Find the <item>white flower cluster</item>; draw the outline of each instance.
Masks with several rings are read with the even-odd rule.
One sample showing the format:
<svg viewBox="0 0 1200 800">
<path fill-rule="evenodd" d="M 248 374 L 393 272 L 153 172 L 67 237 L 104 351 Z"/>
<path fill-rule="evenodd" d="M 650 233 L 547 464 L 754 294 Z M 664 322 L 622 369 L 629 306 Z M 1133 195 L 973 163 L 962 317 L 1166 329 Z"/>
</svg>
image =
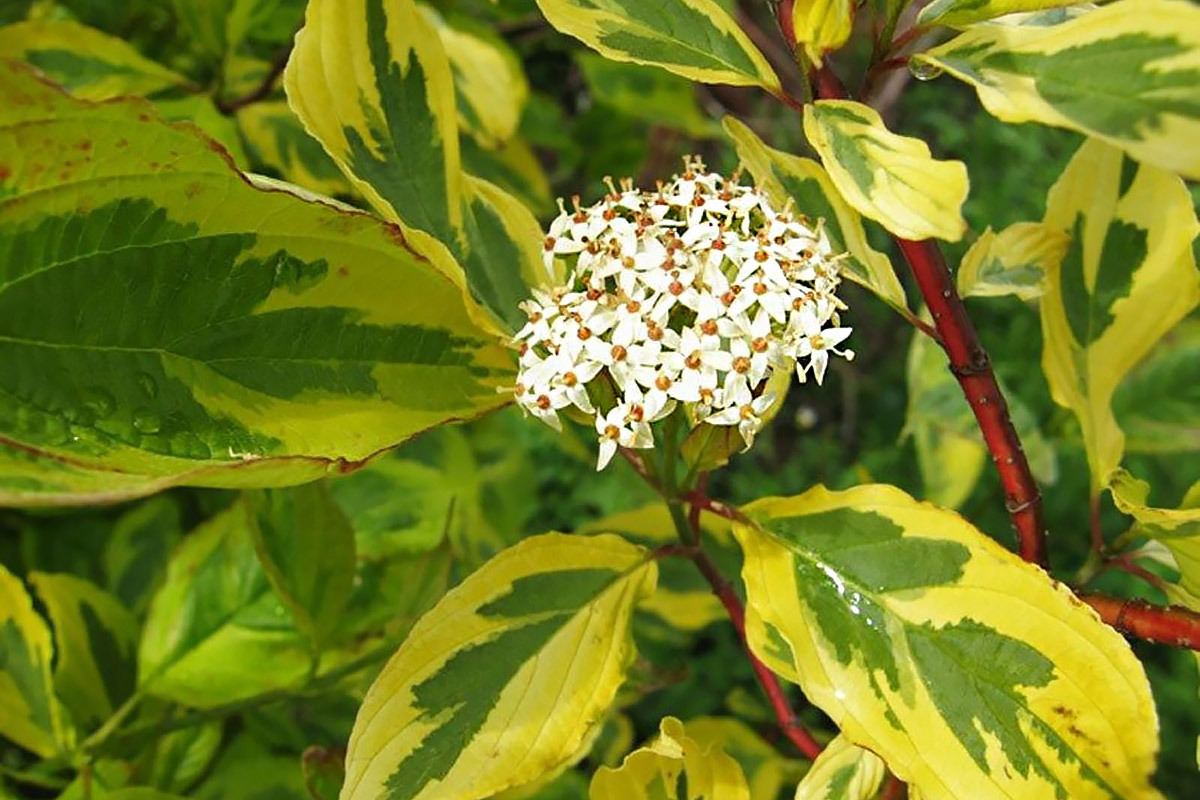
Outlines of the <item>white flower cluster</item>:
<svg viewBox="0 0 1200 800">
<path fill-rule="evenodd" d="M 820 384 L 831 353 L 853 358 L 853 351 L 836 349 L 852 332 L 838 321 L 839 255 L 833 254 L 821 224 L 772 207 L 764 194 L 707 170 L 700 158 L 685 158 L 685 172 L 651 192 L 637 191 L 626 178 L 594 206 L 567 211 L 562 205 L 544 241 L 544 259 L 552 276 L 557 258 L 566 260 L 566 284 L 537 292 L 521 305 L 529 321 L 514 337 L 521 361 L 515 395 L 522 408 L 558 430 L 562 427 L 557 413 L 571 406 L 594 418 L 600 444 L 598 470 L 607 464 L 619 447 L 642 448 L 654 446 L 650 426 L 683 403 L 693 424 L 737 425 L 749 448 L 775 395 L 764 391 L 766 379 L 775 371 L 795 369 L 801 383 L 811 374 Z M 596 408 L 607 397 L 612 408 Z"/>
</svg>

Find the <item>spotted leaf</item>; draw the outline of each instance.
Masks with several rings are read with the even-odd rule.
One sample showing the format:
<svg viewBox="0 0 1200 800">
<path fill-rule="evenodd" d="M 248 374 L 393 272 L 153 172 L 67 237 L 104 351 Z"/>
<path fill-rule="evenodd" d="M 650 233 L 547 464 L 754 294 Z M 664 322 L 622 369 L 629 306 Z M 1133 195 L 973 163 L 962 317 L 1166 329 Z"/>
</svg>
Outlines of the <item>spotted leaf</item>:
<svg viewBox="0 0 1200 800">
<path fill-rule="evenodd" d="M 0 503 L 57 503 L 123 499 L 181 483 L 218 486 L 295 484 L 362 461 L 446 420 L 475 416 L 503 404 L 494 389 L 511 378 L 512 361 L 479 307 L 465 296 L 460 273 L 439 250 L 421 249 L 394 227 L 345 207 L 307 201 L 279 183 L 262 190 L 232 169 L 217 147 L 190 128 L 163 124 L 145 102 L 125 101 L 93 105 L 69 98 L 18 67 L 0 68 L 0 360 L 6 366 L 0 378 Z"/>
<path fill-rule="evenodd" d="M 917 62 L 940 68 L 975 87 L 986 110 L 1006 122 L 1036 122 L 1072 129 L 1103 140 L 1130 153 L 1134 158 L 1194 178 L 1200 177 L 1200 152 L 1193 145 L 1200 137 L 1200 8 L 1183 0 L 1119 0 L 1062 23 L 1048 26 L 991 24 L 974 27 L 946 43 L 914 57 Z"/>
<path fill-rule="evenodd" d="M 938 238 L 958 241 L 967 227 L 960 210 L 969 190 L 966 166 L 960 161 L 943 161 L 932 158 L 928 146 L 921 140 L 889 132 L 876 110 L 857 102 L 846 100 L 821 100 L 805 106 L 803 124 L 806 137 L 818 153 L 834 184 L 848 203 L 862 215 L 877 221 L 895 235 L 908 239 Z"/>
<path fill-rule="evenodd" d="M 1040 305 L 1043 342 L 1042 364 L 1055 402 L 1072 410 L 1080 421 L 1094 490 L 1121 461 L 1125 438 L 1112 412 L 1111 401 L 1119 383 L 1164 334 L 1200 302 L 1200 275 L 1190 245 L 1200 228 L 1186 187 L 1180 178 L 1158 167 L 1139 165 L 1117 149 L 1091 139 L 1081 147 L 1049 193 L 1044 223 L 1070 235 L 1070 244 L 1060 265 L 1047 271 L 1046 291 Z"/>
<path fill-rule="evenodd" d="M 817 162 L 768 147 L 746 125 L 727 115 L 722 122 L 726 132 L 733 141 L 739 158 L 750 172 L 759 188 L 765 191 L 777 208 L 782 208 L 790 200 L 797 212 L 822 221 L 833 251 L 847 251 L 850 257 L 841 262 L 841 274 L 870 290 L 894 308 L 907 309 L 904 291 L 887 256 L 871 247 L 867 240 L 861 217 L 842 197 L 829 175 Z"/>
<path fill-rule="evenodd" d="M 22 581 L 0 564 L 0 736 L 40 756 L 48 758 L 68 749 L 73 743 L 74 736 L 66 715 L 55 693 L 51 665 L 54 654 L 50 631 L 45 621 L 34 611 L 32 601 Z"/>
<path fill-rule="evenodd" d="M 676 718 L 668 717 L 661 720 L 659 735 L 647 745 L 628 755 L 619 767 L 600 767 L 593 776 L 589 794 L 590 800 L 658 800 L 662 798 L 678 798 L 687 800 L 750 800 L 749 787 L 738 763 L 716 744 L 702 745 L 688 735 L 684 725 Z"/>
<path fill-rule="evenodd" d="M 809 699 L 831 717 L 848 741 L 878 754 L 898 777 L 917 786 L 927 800 L 1026 798 L 1064 800 L 1161 798 L 1149 783 L 1157 749 L 1157 720 L 1144 671 L 1123 638 L 1040 569 L 1022 561 L 953 513 L 915 500 L 894 487 L 871 485 L 834 493 L 819 486 L 797 497 L 763 499 L 743 509 L 755 523 L 734 528 L 746 554 L 747 630 L 751 648 L 771 669 L 800 685 Z"/>
<path fill-rule="evenodd" d="M 540 9 L 552 25 L 560 31 L 579 39 L 607 58 L 656 66 L 698 82 L 748 86 L 757 85 L 777 94 L 781 91 L 778 78 L 769 64 L 729 13 L 716 0 L 537 0 Z"/>
<path fill-rule="evenodd" d="M 532 781 L 573 762 L 611 704 L 634 652 L 629 628 L 634 605 L 653 590 L 657 570 L 648 552 L 615 536 L 584 537 L 548 534 L 527 539 L 497 555 L 445 596 L 416 625 L 368 691 L 351 734 L 341 800 L 384 798 L 391 800 L 475 800 Z"/>
<path fill-rule="evenodd" d="M 867 800 L 874 797 L 887 772 L 884 762 L 872 752 L 853 744 L 843 736 L 838 736 L 829 743 L 797 786 L 795 800 Z"/>
<path fill-rule="evenodd" d="M 284 77 L 290 106 L 355 187 L 373 206 L 426 247 L 444 246 L 459 264 L 474 295 L 500 319 L 514 325 L 522 319 L 517 304 L 528 295 L 528 285 L 544 282 L 540 228 L 532 214 L 517 200 L 498 187 L 463 173 L 457 128 L 457 110 L 451 62 L 434 27 L 412 0 L 311 0 Z"/>
</svg>

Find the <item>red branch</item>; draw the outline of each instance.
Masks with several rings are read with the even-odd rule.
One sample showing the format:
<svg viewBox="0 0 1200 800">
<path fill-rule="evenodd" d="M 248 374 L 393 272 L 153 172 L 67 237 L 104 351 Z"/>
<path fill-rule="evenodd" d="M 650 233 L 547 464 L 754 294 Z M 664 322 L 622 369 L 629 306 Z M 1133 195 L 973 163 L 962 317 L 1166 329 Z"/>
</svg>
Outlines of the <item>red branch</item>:
<svg viewBox="0 0 1200 800">
<path fill-rule="evenodd" d="M 689 548 L 689 556 L 710 584 L 714 593 L 722 603 L 742 642 L 748 658 L 763 689 L 767 696 L 780 727 L 789 740 L 810 760 L 815 760 L 823 748 L 803 726 L 793 710 L 782 687 L 774 673 L 752 653 L 746 639 L 744 617 L 744 608 L 733 588 L 720 572 L 709 556 L 700 548 Z"/>
<path fill-rule="evenodd" d="M 1006 496 L 1006 506 L 1017 534 L 1020 555 L 1025 560 L 1047 567 L 1046 534 L 1042 520 L 1040 494 L 1009 413 L 1005 399 L 998 386 L 987 353 L 980 342 L 955 286 L 939 247 L 931 240 L 914 241 L 895 237 L 931 313 L 943 347 L 948 355 L 951 370 L 957 379 L 973 411 L 998 473 Z M 823 98 L 847 98 L 848 94 L 838 78 L 827 65 L 814 72 L 816 94 Z"/>
<path fill-rule="evenodd" d="M 1080 594 L 1079 598 L 1098 612 L 1102 620 L 1122 633 L 1148 641 L 1200 651 L 1200 614 L 1179 606 L 1160 607 L 1139 599 L 1121 599 L 1099 594 Z"/>
</svg>

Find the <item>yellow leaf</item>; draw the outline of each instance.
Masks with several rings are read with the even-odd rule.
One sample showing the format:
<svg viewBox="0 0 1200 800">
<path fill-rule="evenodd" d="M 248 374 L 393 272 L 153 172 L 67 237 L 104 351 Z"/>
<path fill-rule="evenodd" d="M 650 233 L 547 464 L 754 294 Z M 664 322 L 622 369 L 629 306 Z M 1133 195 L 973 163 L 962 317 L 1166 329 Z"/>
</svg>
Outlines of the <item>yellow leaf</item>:
<svg viewBox="0 0 1200 800">
<path fill-rule="evenodd" d="M 589 796 L 593 800 L 673 800 L 678 797 L 688 800 L 750 800 L 749 788 L 737 762 L 716 745 L 703 746 L 689 736 L 683 724 L 676 718 L 666 717 L 660 722 L 660 733 L 652 742 L 628 755 L 619 768 L 600 767 L 593 776 Z M 680 776 L 686 776 L 686 794 L 681 793 L 678 787 Z"/>
<path fill-rule="evenodd" d="M 750 86 L 757 85 L 777 94 L 781 91 L 778 78 L 769 64 L 732 17 L 715 0 L 674 0 L 668 3 L 639 0 L 537 0 L 540 10 L 557 30 L 579 39 L 609 59 L 657 66 L 684 77 L 704 83 Z"/>
<path fill-rule="evenodd" d="M 1031 300 L 1040 296 L 1044 289 L 1043 279 L 1046 272 L 1060 264 L 1070 240 L 1065 233 L 1043 223 L 1033 222 L 1020 222 L 1009 226 L 996 235 L 989 226 L 971 246 L 960 263 L 957 275 L 957 287 L 961 296 L 993 297 L 1013 294 L 1024 300 Z"/>
<path fill-rule="evenodd" d="M 1070 244 L 1060 265 L 1049 269 L 1040 309 L 1044 344 L 1042 362 L 1054 400 L 1073 411 L 1081 424 L 1094 490 L 1121 461 L 1125 437 L 1112 414 L 1111 402 L 1116 386 L 1166 332 L 1200 302 L 1200 273 L 1196 268 L 1190 243 L 1200 229 L 1186 186 L 1177 176 L 1151 165 L 1136 165 L 1117 149 L 1091 139 L 1081 147 L 1049 193 L 1044 223 L 1071 236 Z"/>
<path fill-rule="evenodd" d="M 943 161 L 932 158 L 928 146 L 919 139 L 897 135 L 888 130 L 877 112 L 866 105 L 851 100 L 821 100 L 805 106 L 803 124 L 806 137 L 818 153 L 834 184 L 849 204 L 866 217 L 876 220 L 896 236 L 914 240 L 934 237 L 957 242 L 967 227 L 960 210 L 968 194 L 968 179 L 965 165 L 958 161 Z"/>
<path fill-rule="evenodd" d="M 1171 552 L 1181 575 L 1181 582 L 1185 590 L 1194 596 L 1200 596 L 1200 480 L 1188 490 L 1180 509 L 1161 509 L 1146 505 L 1150 487 L 1146 482 L 1136 479 L 1124 469 L 1116 469 L 1109 475 L 1106 484 L 1118 509 L 1136 519 L 1134 532 L 1161 541 Z"/>
<path fill-rule="evenodd" d="M 766 193 L 780 209 L 791 199 L 797 212 L 823 221 L 825 231 L 834 250 L 848 252 L 850 257 L 842 262 L 842 274 L 871 291 L 894 308 L 908 310 L 905 294 L 887 256 L 871 247 L 867 240 L 862 221 L 858 213 L 846 203 L 826 172 L 817 162 L 768 147 L 750 128 L 730 115 L 722 119 L 725 132 L 733 141 L 739 158 L 752 175 L 759 189 Z"/>
<path fill-rule="evenodd" d="M 754 800 L 775 800 L 779 798 L 784 787 L 794 785 L 808 768 L 806 762 L 786 758 L 764 740 L 748 725 L 740 719 L 729 717 L 695 717 L 686 722 L 687 733 L 701 748 L 721 750 L 733 757 L 742 766 L 749 785 L 750 797 Z"/>
<path fill-rule="evenodd" d="M 881 756 L 898 777 L 917 786 L 927 800 L 1062 800 L 1147 800 L 1161 797 L 1149 782 L 1157 749 L 1157 721 L 1146 675 L 1124 639 L 1042 570 L 1019 559 L 956 514 L 913 499 L 893 486 L 867 485 L 836 493 L 819 486 L 797 497 L 763 499 L 743 509 L 756 524 L 734 526 L 746 555 L 747 633 L 752 650 L 774 671 L 800 684 L 807 697 L 830 716 L 848 740 Z"/>
<path fill-rule="evenodd" d="M 476 800 L 532 781 L 575 760 L 595 727 L 601 724 L 634 653 L 629 629 L 634 605 L 653 591 L 657 570 L 647 551 L 612 535 L 589 537 L 548 534 L 526 539 L 497 555 L 445 596 L 416 625 L 368 691 L 350 736 L 342 800 L 403 797 L 412 800 Z"/>
<path fill-rule="evenodd" d="M 1200 173 L 1200 82 L 1200 7 L 1183 0 L 1119 0 L 1055 25 L 976 25 L 952 40 L 914 57 L 914 63 L 938 67 L 973 85 L 987 111 L 1007 122 L 1036 122 L 1075 130 L 1122 148 L 1137 159 L 1198 179 Z"/>
<path fill-rule="evenodd" d="M 1072 5 L 1076 0 L 934 0 L 921 9 L 917 19 L 919 25 L 942 25 L 959 28 L 967 27 L 972 24 L 1004 15 L 1020 12 L 1029 12 Z"/>
<path fill-rule="evenodd" d="M 867 800 L 875 796 L 887 772 L 885 764 L 877 755 L 852 743 L 843 736 L 838 736 L 827 745 L 798 786 L 794 800 Z"/>
<path fill-rule="evenodd" d="M 0 28 L 0 57 L 23 60 L 38 68 L 49 78 L 79 98 L 91 100 L 105 100 L 124 95 L 147 95 L 170 88 L 195 89 L 186 78 L 143 56 L 127 42 L 87 26 L 65 20 L 17 22 Z"/>
<path fill-rule="evenodd" d="M 0 655 L 0 736 L 44 758 L 49 758 L 71 747 L 74 738 L 55 693 L 51 669 L 53 647 L 49 628 L 44 620 L 33 610 L 32 600 L 21 581 L 0 564 Z"/>
<path fill-rule="evenodd" d="M 793 29 L 797 43 L 802 43 L 808 56 L 816 65 L 820 66 L 824 52 L 839 48 L 846 42 L 853 28 L 854 4 L 848 0 L 797 0 L 793 5 L 792 17 Z"/>
</svg>

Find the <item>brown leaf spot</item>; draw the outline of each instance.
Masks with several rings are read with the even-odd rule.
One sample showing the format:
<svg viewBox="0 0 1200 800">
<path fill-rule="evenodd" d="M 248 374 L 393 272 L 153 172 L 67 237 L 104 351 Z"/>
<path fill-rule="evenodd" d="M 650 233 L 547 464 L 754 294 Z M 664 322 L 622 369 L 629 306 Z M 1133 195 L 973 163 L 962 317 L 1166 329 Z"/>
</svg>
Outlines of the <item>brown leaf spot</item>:
<svg viewBox="0 0 1200 800">
<path fill-rule="evenodd" d="M 347 267 L 343 266 L 338 268 L 337 274 L 342 277 L 346 277 L 349 275 L 349 271 Z"/>
</svg>

